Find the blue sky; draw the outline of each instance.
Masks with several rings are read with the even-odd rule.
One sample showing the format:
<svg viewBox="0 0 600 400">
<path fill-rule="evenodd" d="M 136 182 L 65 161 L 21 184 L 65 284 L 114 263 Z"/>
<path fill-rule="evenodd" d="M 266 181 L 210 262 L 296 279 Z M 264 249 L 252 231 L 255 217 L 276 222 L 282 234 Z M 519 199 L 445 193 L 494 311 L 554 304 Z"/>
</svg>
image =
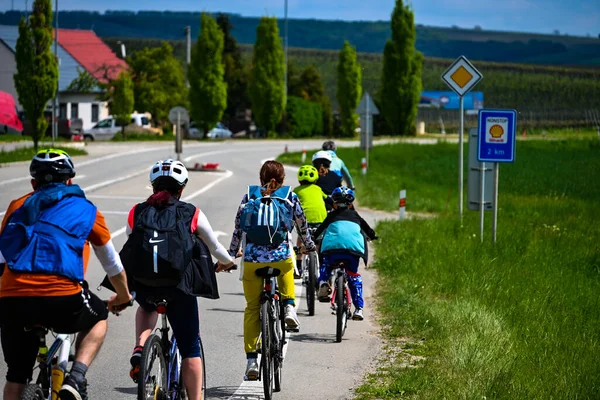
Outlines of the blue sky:
<svg viewBox="0 0 600 400">
<path fill-rule="evenodd" d="M 600 33 L 600 0 L 415 0 L 413 4 L 417 23 L 433 26 L 450 26 L 455 25 L 469 29 L 479 24 L 483 29 L 551 33 L 556 29 L 563 33 L 584 36 L 588 33 L 597 38 Z M 246 16 L 261 16 L 267 14 L 282 17 L 284 12 L 284 0 L 152 0 L 137 1 L 107 0 L 98 1 L 87 0 L 59 0 L 59 7 L 72 10 L 88 10 L 103 11 L 107 9 L 117 10 L 163 10 L 168 9 L 174 11 L 219 11 L 236 13 Z M 344 20 L 389 20 L 395 1 L 391 0 L 289 0 L 289 18 L 339 19 Z M 13 1 L 17 9 L 25 8 L 25 0 L 0 0 L 0 11 L 10 10 Z"/>
</svg>

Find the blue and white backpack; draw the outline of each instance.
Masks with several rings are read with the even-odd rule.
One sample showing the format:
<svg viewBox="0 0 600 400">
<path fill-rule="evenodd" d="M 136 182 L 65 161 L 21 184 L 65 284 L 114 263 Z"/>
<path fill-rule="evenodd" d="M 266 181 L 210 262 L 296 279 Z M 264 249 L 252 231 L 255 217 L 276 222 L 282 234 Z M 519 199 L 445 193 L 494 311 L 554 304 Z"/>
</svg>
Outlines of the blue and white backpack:
<svg viewBox="0 0 600 400">
<path fill-rule="evenodd" d="M 248 201 L 243 208 L 240 222 L 242 231 L 246 233 L 246 240 L 250 243 L 261 245 L 279 245 L 288 238 L 288 234 L 292 231 L 294 225 L 293 220 L 292 189 L 288 186 L 283 186 L 269 195 L 263 196 L 261 186 L 249 186 L 248 191 Z"/>
</svg>

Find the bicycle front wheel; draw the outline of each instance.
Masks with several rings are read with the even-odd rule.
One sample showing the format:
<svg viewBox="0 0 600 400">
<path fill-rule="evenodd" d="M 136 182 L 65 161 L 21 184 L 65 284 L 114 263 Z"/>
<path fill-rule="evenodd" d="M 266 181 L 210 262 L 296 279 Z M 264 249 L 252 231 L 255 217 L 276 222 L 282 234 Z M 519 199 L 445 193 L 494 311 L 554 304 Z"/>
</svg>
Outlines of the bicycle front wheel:
<svg viewBox="0 0 600 400">
<path fill-rule="evenodd" d="M 21 396 L 21 400 L 44 400 L 45 398 L 42 388 L 36 384 L 30 384 L 25 387 L 25 388 Z"/>
<path fill-rule="evenodd" d="M 261 333 L 262 337 L 261 348 L 261 379 L 263 383 L 264 392 L 265 396 L 265 400 L 271 400 L 273 391 L 273 375 L 274 369 L 273 360 L 273 356 L 272 333 L 270 327 L 269 301 L 265 301 L 261 307 Z"/>
<path fill-rule="evenodd" d="M 345 331 L 347 319 L 347 307 L 345 295 L 344 284 L 344 280 L 342 276 L 338 276 L 335 282 L 336 286 L 336 296 L 335 300 L 336 306 L 336 315 L 337 319 L 336 328 L 336 342 L 341 342 Z"/>
<path fill-rule="evenodd" d="M 138 384 L 138 400 L 162 399 L 168 397 L 167 376 L 167 370 L 168 370 L 160 337 L 155 334 L 151 334 L 145 344 L 142 353 L 140 363 L 140 370 Z"/>
<path fill-rule="evenodd" d="M 316 279 L 317 257 L 313 254 L 308 255 L 308 280 L 306 286 L 306 293 L 307 305 L 309 316 L 314 316 L 315 312 L 315 304 L 316 290 L 317 282 L 316 284 L 317 277 Z"/>
</svg>

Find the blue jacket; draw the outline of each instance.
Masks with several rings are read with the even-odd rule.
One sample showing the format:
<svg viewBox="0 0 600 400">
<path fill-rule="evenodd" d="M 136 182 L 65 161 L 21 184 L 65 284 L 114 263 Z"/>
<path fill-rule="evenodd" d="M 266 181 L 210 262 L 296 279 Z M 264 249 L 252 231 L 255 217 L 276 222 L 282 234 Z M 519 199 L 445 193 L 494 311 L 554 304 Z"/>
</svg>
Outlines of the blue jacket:
<svg viewBox="0 0 600 400">
<path fill-rule="evenodd" d="M 336 173 L 339 177 L 343 178 L 346 182 L 347 186 L 354 187 L 353 180 L 348 169 L 345 164 L 343 160 L 337 156 L 336 152 L 332 150 L 328 151 L 332 158 L 330 169 Z"/>
<path fill-rule="evenodd" d="M 321 246 L 321 254 L 334 254 L 344 253 L 356 255 L 364 259 L 366 264 L 368 260 L 368 253 L 365 235 L 371 239 L 376 237 L 375 233 L 365 220 L 361 218 L 357 211 L 351 208 L 338 208 L 329 213 L 327 217 L 314 234 L 314 237 L 318 237 L 322 232 L 324 234 Z"/>
<path fill-rule="evenodd" d="M 83 191 L 76 185 L 48 184 L 43 186 L 27 199 L 24 204 L 11 215 L 0 237 L 0 250 L 5 258 L 9 269 L 13 272 L 56 275 L 63 276 L 77 282 L 84 281 L 84 271 L 83 250 L 88 237 L 95 223 L 97 210 L 95 206 L 85 198 Z"/>
</svg>

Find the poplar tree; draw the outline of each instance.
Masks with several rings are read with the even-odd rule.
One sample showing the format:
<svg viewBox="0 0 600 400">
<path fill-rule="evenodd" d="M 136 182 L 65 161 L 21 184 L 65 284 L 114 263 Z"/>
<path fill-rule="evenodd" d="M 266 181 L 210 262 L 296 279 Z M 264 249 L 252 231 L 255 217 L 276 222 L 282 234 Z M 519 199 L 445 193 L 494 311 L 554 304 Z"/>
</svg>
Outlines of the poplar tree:
<svg viewBox="0 0 600 400">
<path fill-rule="evenodd" d="M 341 131 L 344 136 L 351 137 L 355 135 L 355 130 L 357 126 L 357 118 L 355 111 L 359 103 L 362 93 L 362 73 L 361 68 L 357 61 L 357 56 L 355 48 L 346 40 L 341 51 L 340 51 L 337 69 L 337 86 L 336 97 L 339 105 L 340 111 Z"/>
<path fill-rule="evenodd" d="M 286 101 L 285 84 L 285 74 L 284 55 L 276 19 L 275 17 L 262 17 L 258 26 L 248 89 L 254 117 L 259 127 L 264 127 L 270 136 L 275 136 L 275 127 L 281 119 Z"/>
<path fill-rule="evenodd" d="M 392 14 L 391 23 L 392 38 L 385 44 L 383 63 L 383 70 L 380 95 L 381 103 L 381 112 L 392 133 L 404 135 L 416 135 L 416 119 L 422 84 L 421 77 L 423 55 L 415 49 L 416 35 L 416 30 L 414 22 L 414 13 L 411 7 L 403 4 L 403 0 L 396 0 L 396 4 Z"/>
<path fill-rule="evenodd" d="M 19 37 L 16 44 L 16 55 L 15 53 L 17 72 L 13 78 L 19 101 L 25 111 L 26 118 L 34 129 L 31 133 L 35 151 L 37 152 L 39 140 L 44 136 L 48 127 L 48 122 L 44 115 L 48 101 L 53 98 L 56 93 L 58 85 L 58 67 L 56 59 L 51 50 L 51 46 L 53 42 L 52 15 L 53 17 L 51 0 L 36 0 L 33 5 L 33 10 L 28 19 L 22 18 L 19 23 Z"/>
<path fill-rule="evenodd" d="M 125 140 L 125 127 L 131 122 L 131 115 L 134 110 L 134 85 L 129 73 L 122 69 L 117 79 L 112 83 L 113 89 L 112 98 L 110 110 L 115 119 L 117 125 L 122 127 L 122 136 Z"/>
<path fill-rule="evenodd" d="M 220 121 L 227 106 L 227 85 L 224 80 L 224 69 L 222 59 L 224 44 L 223 33 L 212 16 L 206 13 L 201 14 L 201 29 L 191 55 L 191 63 L 188 71 L 190 87 L 189 91 L 190 115 L 197 125 L 201 127 L 205 136 Z"/>
</svg>

